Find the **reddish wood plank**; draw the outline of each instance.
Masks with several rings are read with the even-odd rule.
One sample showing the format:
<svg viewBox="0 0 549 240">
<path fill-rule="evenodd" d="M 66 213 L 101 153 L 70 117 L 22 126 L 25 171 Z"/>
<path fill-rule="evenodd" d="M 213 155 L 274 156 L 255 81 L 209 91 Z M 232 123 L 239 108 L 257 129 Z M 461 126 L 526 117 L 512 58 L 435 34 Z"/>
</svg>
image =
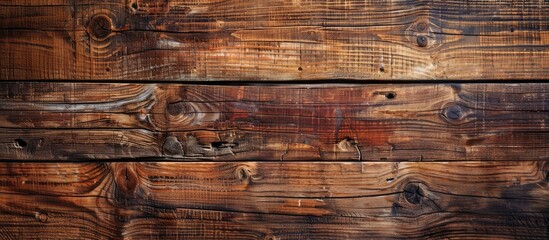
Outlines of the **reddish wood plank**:
<svg viewBox="0 0 549 240">
<path fill-rule="evenodd" d="M 119 84 L 17 83 L 0 85 L 0 146 L 5 150 L 0 152 L 0 159 L 15 160 L 106 159 L 158 157 L 167 159 L 242 160 L 252 159 L 271 160 L 358 160 L 381 161 L 537 160 L 548 160 L 549 133 L 545 124 L 549 117 L 546 110 L 549 103 L 549 84 L 468 84 L 342 85 L 221 86 L 217 85 Z"/>
</svg>

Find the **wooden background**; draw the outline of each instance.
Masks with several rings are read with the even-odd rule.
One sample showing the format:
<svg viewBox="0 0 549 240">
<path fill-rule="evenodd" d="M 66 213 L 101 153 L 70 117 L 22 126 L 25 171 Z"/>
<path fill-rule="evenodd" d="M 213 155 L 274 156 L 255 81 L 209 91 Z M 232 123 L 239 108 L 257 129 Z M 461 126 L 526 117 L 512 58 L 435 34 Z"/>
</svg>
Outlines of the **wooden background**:
<svg viewBox="0 0 549 240">
<path fill-rule="evenodd" d="M 253 81 L 361 79 L 378 80 L 398 79 L 403 80 L 437 79 L 442 80 L 518 80 L 549 79 L 549 13 L 549 2 L 534 0 L 383 0 L 120 0 L 0 0 L 0 62 L 1 78 L 6 80 L 41 79 L 92 80 L 137 80 L 196 81 L 210 80 Z"/>
<path fill-rule="evenodd" d="M 549 239 L 549 89 L 549 13 L 549 2 L 528 0 L 415 0 L 0 0 L 0 239 L 401 239 L 480 238 Z"/>
</svg>

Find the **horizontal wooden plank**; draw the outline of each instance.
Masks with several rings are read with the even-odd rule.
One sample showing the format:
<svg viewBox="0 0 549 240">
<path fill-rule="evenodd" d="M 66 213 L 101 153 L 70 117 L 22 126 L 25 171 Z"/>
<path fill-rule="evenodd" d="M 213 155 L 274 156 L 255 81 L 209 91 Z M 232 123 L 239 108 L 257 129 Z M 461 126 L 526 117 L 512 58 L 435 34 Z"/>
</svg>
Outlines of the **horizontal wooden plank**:
<svg viewBox="0 0 549 240">
<path fill-rule="evenodd" d="M 238 86 L 159 84 L 82 84 L 54 83 L 7 83 L 0 86 L 0 160 L 121 159 L 150 158 L 179 159 L 198 159 L 222 161 L 255 159 L 264 160 L 339 160 L 406 161 L 520 160 L 547 160 L 549 156 L 549 133 L 546 123 L 549 119 L 549 84 L 486 84 L 324 85 Z"/>
<path fill-rule="evenodd" d="M 310 238 L 321 239 L 348 238 L 460 238 L 473 237 L 542 239 L 549 237 L 549 191 L 548 178 L 549 164 L 545 161 L 512 161 L 508 162 L 374 163 L 302 163 L 256 162 L 234 163 L 227 162 L 207 163 L 126 162 L 122 163 L 0 163 L 0 237 L 4 239 L 31 238 L 49 239 L 70 238 L 103 239 L 110 238 L 129 239 L 204 238 L 255 239 L 259 238 L 282 239 Z"/>
<path fill-rule="evenodd" d="M 307 1 L 267 0 L 250 1 L 230 0 L 225 1 L 213 0 L 185 1 L 180 0 L 144 1 L 129 0 L 99 1 L 65 0 L 31 0 L 19 1 L 1 0 L 0 5 L 0 55 L 0 80 L 66 79 L 71 80 L 164 80 L 187 81 L 224 80 L 258 80 L 387 79 L 442 79 L 465 80 L 488 79 L 515 79 L 528 80 L 549 78 L 549 2 L 533 0 L 517 1 L 512 0 L 486 1 L 391 0 L 380 2 L 376 0 L 356 1 L 351 0 L 333 1 L 317 0 Z"/>
</svg>

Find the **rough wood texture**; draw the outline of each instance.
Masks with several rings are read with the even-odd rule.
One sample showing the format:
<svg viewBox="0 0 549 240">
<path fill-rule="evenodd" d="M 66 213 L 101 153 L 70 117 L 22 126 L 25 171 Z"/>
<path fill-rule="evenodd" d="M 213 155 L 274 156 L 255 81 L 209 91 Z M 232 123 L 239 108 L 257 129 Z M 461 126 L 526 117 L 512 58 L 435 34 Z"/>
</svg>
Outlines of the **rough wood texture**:
<svg viewBox="0 0 549 240">
<path fill-rule="evenodd" d="M 549 188 L 547 176 L 549 165 L 546 161 L 501 162 L 383 163 L 288 163 L 272 162 L 218 163 L 66 163 L 52 164 L 0 163 L 0 238 L 81 239 L 141 239 L 145 238 L 162 239 L 264 239 L 407 238 L 512 238 L 546 239 L 549 235 Z"/>
<path fill-rule="evenodd" d="M 0 0 L 0 239 L 370 239 L 549 239 L 549 96 L 549 74 L 549 1 L 531 0 L 175 0 Z M 249 82 L 237 87 L 237 81 Z"/>
<path fill-rule="evenodd" d="M 83 80 L 173 80 L 192 81 L 215 80 L 276 80 L 361 79 L 447 79 L 460 80 L 513 79 L 549 79 L 549 2 L 534 0 L 466 1 L 416 0 L 357 1 L 295 0 L 195 0 L 138 0 L 85 1 L 81 0 L 0 0 L 0 80 L 54 79 Z"/>
<path fill-rule="evenodd" d="M 527 160 L 547 160 L 549 156 L 549 132 L 545 122 L 549 119 L 549 84 L 457 84 L 355 85 L 209 86 L 162 84 L 77 84 L 55 83 L 11 83 L 0 85 L 0 158 L 6 160 L 119 159 L 162 157 L 167 159 L 240 160 L 343 160 L 400 161 Z"/>
</svg>

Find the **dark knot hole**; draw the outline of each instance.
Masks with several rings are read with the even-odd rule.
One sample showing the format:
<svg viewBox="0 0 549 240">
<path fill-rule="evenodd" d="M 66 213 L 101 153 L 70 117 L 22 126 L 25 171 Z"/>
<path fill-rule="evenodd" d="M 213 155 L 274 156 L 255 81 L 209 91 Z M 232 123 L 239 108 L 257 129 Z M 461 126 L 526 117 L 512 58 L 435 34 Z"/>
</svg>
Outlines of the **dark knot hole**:
<svg viewBox="0 0 549 240">
<path fill-rule="evenodd" d="M 19 148 L 23 148 L 27 146 L 28 145 L 26 141 L 22 139 L 15 139 L 14 142 L 15 146 Z"/>
</svg>

